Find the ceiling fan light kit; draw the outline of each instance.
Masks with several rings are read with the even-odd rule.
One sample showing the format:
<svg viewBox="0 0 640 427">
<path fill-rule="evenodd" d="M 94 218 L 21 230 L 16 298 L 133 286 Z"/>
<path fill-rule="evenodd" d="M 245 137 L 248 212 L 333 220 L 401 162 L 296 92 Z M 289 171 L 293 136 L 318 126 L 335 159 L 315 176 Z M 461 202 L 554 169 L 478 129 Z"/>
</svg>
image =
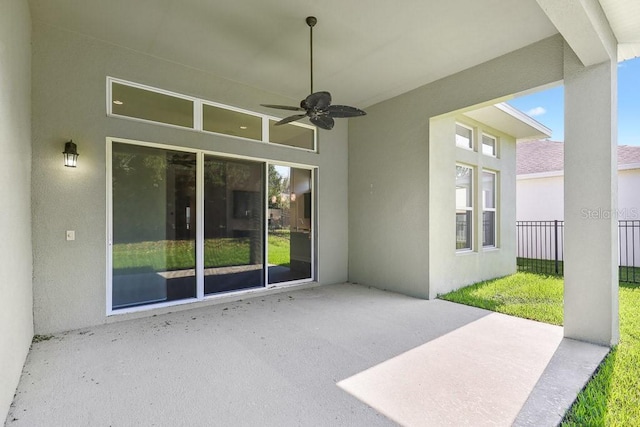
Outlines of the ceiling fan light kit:
<svg viewBox="0 0 640 427">
<path fill-rule="evenodd" d="M 330 130 L 335 126 L 334 118 L 346 118 L 366 115 L 366 112 L 358 108 L 342 105 L 331 105 L 332 98 L 330 93 L 326 91 L 313 92 L 313 28 L 317 23 L 317 18 L 310 16 L 305 20 L 310 29 L 310 95 L 301 101 L 299 107 L 269 104 L 261 104 L 262 106 L 272 108 L 291 111 L 304 111 L 304 114 L 298 114 L 287 117 L 281 120 L 275 124 L 276 126 L 285 124 L 308 117 L 311 122 L 318 127 L 326 130 Z"/>
</svg>

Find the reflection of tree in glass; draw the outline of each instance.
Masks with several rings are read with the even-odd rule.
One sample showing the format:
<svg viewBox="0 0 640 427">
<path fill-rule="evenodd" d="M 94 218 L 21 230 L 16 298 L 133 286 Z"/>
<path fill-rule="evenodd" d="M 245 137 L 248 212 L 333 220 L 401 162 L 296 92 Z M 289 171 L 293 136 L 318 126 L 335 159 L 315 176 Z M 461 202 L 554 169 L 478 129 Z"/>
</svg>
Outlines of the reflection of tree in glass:
<svg viewBox="0 0 640 427">
<path fill-rule="evenodd" d="M 112 157 L 113 226 L 114 234 L 114 242 L 134 242 L 160 240 L 165 239 L 171 224 L 177 221 L 170 216 L 179 208 L 181 213 L 184 206 L 188 206 L 195 198 L 195 171 L 196 159 L 195 154 L 189 153 L 174 152 L 153 148 L 114 143 Z M 174 205 L 180 200 L 181 206 Z"/>
<path fill-rule="evenodd" d="M 470 173 L 471 173 L 471 169 L 463 166 L 456 166 L 456 179 L 461 179 L 469 177 Z"/>
<path fill-rule="evenodd" d="M 246 164 L 212 159 L 205 159 L 205 181 L 207 185 L 211 185 L 221 187 L 227 186 L 232 189 L 243 188 L 251 176 L 251 170 L 252 166 Z"/>
<path fill-rule="evenodd" d="M 289 177 L 280 175 L 280 174 L 276 169 L 274 165 L 269 165 L 269 191 L 268 195 L 269 199 L 269 207 L 272 208 L 287 209 L 289 206 L 289 202 L 288 198 L 283 198 L 282 194 L 289 194 Z"/>
</svg>

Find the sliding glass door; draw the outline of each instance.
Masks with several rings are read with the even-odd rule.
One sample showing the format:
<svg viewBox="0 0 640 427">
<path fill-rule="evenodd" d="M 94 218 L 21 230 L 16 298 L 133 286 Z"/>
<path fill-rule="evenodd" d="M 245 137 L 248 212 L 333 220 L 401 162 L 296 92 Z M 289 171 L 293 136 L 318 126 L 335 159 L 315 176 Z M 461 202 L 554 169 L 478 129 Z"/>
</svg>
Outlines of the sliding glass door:
<svg viewBox="0 0 640 427">
<path fill-rule="evenodd" d="M 112 309 L 190 298 L 196 297 L 195 255 L 196 189 L 196 154 L 186 153 L 113 142 L 112 154 Z"/>
<path fill-rule="evenodd" d="M 264 164 L 260 162 L 233 160 L 208 155 L 204 155 L 204 294 L 209 294 L 263 286 L 264 282 Z"/>
<path fill-rule="evenodd" d="M 313 193 L 312 188 L 312 175 L 310 170 L 271 164 L 269 168 L 269 190 L 268 198 L 269 208 L 268 231 L 268 284 L 310 279 L 312 276 L 312 242 L 313 237 L 312 218 Z"/>
<path fill-rule="evenodd" d="M 313 277 L 313 216 L 314 196 L 312 170 L 268 163 L 264 161 L 230 158 L 197 151 L 190 152 L 156 146 L 111 141 L 110 204 L 110 283 L 108 312 L 148 305 L 191 299 L 201 300 L 212 295 L 286 282 L 310 281 Z"/>
</svg>

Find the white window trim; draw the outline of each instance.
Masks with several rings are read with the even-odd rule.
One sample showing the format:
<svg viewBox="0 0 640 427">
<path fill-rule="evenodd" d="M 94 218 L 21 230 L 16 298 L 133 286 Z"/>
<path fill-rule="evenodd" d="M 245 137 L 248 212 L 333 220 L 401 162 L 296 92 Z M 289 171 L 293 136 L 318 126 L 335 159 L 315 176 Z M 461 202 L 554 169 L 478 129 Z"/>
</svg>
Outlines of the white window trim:
<svg viewBox="0 0 640 427">
<path fill-rule="evenodd" d="M 476 143 L 475 138 L 476 132 L 474 128 L 459 122 L 455 122 L 456 126 L 459 126 L 468 130 L 471 132 L 471 137 L 470 139 L 471 147 L 464 146 L 458 145 L 456 141 L 454 139 L 454 143 L 456 147 L 467 151 L 471 151 L 473 152 L 475 151 Z M 454 132 L 454 136 L 457 136 L 457 132 L 458 131 Z"/>
<path fill-rule="evenodd" d="M 498 137 L 492 135 L 484 132 L 482 134 L 482 138 L 480 142 L 482 149 L 479 151 L 485 156 L 494 158 L 498 158 L 498 150 L 499 141 Z M 494 142 L 493 154 L 488 154 L 484 152 L 484 137 L 487 137 L 493 140 Z"/>
<path fill-rule="evenodd" d="M 178 129 L 189 130 L 197 130 L 197 116 L 198 110 L 197 105 L 199 100 L 196 98 L 162 89 L 110 77 L 107 77 L 107 115 L 113 117 L 159 125 L 166 126 Z M 112 87 L 113 83 L 119 84 L 177 98 L 193 102 L 194 123 L 193 127 L 182 126 L 173 124 L 144 119 L 121 115 L 113 112 L 113 101 Z"/>
<path fill-rule="evenodd" d="M 318 132 L 317 127 L 304 123 L 288 123 L 291 125 L 306 128 L 313 131 L 313 148 L 309 149 L 305 148 L 276 143 L 269 140 L 269 120 L 281 121 L 282 117 L 279 117 L 260 113 L 200 98 L 190 96 L 142 84 L 107 76 L 106 81 L 106 108 L 107 116 L 122 119 L 169 127 L 177 129 L 187 130 L 233 138 L 241 140 L 268 144 L 271 146 L 284 147 L 288 149 L 317 153 L 318 151 Z M 113 83 L 119 84 L 140 89 L 186 100 L 192 101 L 194 110 L 194 123 L 193 127 L 182 126 L 150 120 L 121 115 L 114 113 L 113 110 L 112 87 Z M 208 105 L 258 117 L 262 119 L 262 140 L 259 140 L 203 130 L 203 105 Z"/>
<path fill-rule="evenodd" d="M 498 182 L 499 176 L 498 172 L 493 170 L 487 169 L 483 169 L 481 174 L 488 173 L 494 176 L 493 184 L 494 204 L 494 208 L 487 208 L 485 205 L 485 200 L 482 195 L 482 212 L 494 212 L 494 237 L 493 235 L 494 245 L 484 245 L 484 215 L 481 216 L 481 220 L 483 224 L 482 230 L 483 234 L 482 238 L 483 242 L 483 248 L 488 250 L 492 249 L 496 249 L 499 247 L 498 242 L 498 209 L 499 203 Z"/>
<path fill-rule="evenodd" d="M 456 253 L 460 254 L 473 252 L 474 248 L 475 238 L 474 239 L 475 231 L 475 221 L 476 221 L 474 213 L 475 209 L 474 207 L 474 203 L 476 199 L 475 192 L 476 182 L 475 174 L 477 167 L 473 165 L 462 163 L 456 162 L 456 167 L 462 167 L 467 168 L 471 170 L 471 206 L 463 207 L 458 207 L 456 202 L 455 211 L 456 215 L 459 210 L 463 210 L 467 212 L 471 212 L 471 221 L 469 225 L 471 228 L 470 233 L 471 239 L 470 243 L 470 247 L 466 248 L 456 248 Z"/>
<path fill-rule="evenodd" d="M 106 313 L 107 317 L 199 302 L 227 298 L 231 295 L 236 296 L 258 293 L 263 293 L 270 289 L 279 289 L 305 285 L 317 281 L 317 268 L 316 249 L 319 224 L 316 220 L 316 204 L 317 192 L 315 176 L 318 170 L 318 166 L 297 163 L 276 161 L 271 159 L 246 156 L 158 143 L 114 137 L 106 137 L 106 144 L 106 277 Z M 268 185 L 268 164 L 274 164 L 292 167 L 311 171 L 311 184 L 314 196 L 311 202 L 312 215 L 311 220 L 312 227 L 311 244 L 311 278 L 272 284 L 268 283 L 268 269 L 265 268 L 265 279 L 264 286 L 236 291 L 205 295 L 204 290 L 204 184 L 203 160 L 205 155 L 212 155 L 225 158 L 263 162 L 265 166 L 265 184 Z M 113 142 L 196 154 L 197 160 L 196 177 L 198 181 L 196 202 L 197 220 L 196 249 L 196 297 L 185 299 L 118 309 L 112 309 L 113 229 L 112 148 Z M 265 191 L 264 217 L 268 218 L 268 191 Z M 269 228 L 265 226 L 263 234 L 266 242 Z M 268 259 L 268 245 L 265 245 L 265 265 Z"/>
</svg>

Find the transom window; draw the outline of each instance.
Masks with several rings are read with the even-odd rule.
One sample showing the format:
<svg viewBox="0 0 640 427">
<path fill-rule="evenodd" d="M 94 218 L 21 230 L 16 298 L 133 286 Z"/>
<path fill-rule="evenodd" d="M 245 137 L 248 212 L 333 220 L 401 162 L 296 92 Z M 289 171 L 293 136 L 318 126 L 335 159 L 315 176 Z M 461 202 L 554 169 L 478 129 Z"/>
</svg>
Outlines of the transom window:
<svg viewBox="0 0 640 427">
<path fill-rule="evenodd" d="M 290 123 L 275 127 L 278 118 L 168 91 L 108 77 L 107 82 L 108 104 L 107 115 L 151 122 L 166 125 L 230 136 L 256 141 L 275 144 L 310 151 L 317 151 L 315 126 L 302 123 Z"/>
<path fill-rule="evenodd" d="M 467 127 L 460 124 L 456 124 L 456 137 L 455 135 L 456 142 L 456 146 L 466 149 L 473 150 L 473 130 Z"/>
<path fill-rule="evenodd" d="M 203 104 L 202 109 L 202 118 L 203 120 L 202 127 L 204 131 L 236 136 L 255 140 L 262 141 L 263 137 L 262 126 L 262 118 L 258 116 L 228 109 L 213 105 Z"/>
<path fill-rule="evenodd" d="M 115 82 L 112 83 L 112 114 L 173 125 L 182 127 L 193 128 L 194 124 L 194 100 L 152 91 Z"/>
<path fill-rule="evenodd" d="M 482 138 L 482 154 L 489 156 L 496 157 L 497 153 L 497 139 L 494 137 L 483 133 Z"/>
</svg>

